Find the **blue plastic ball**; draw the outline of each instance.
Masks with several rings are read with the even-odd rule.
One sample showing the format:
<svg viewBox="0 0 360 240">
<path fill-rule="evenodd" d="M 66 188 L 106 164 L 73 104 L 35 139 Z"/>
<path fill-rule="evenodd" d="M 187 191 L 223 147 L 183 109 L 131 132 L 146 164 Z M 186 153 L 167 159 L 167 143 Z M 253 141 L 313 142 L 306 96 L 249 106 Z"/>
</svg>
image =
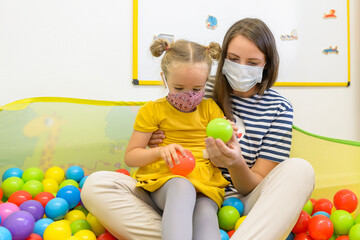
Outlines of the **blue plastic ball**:
<svg viewBox="0 0 360 240">
<path fill-rule="evenodd" d="M 41 236 L 42 238 L 44 233 L 44 232 L 47 227 L 52 223 L 55 222 L 52 219 L 48 218 L 43 218 L 36 221 L 35 225 L 34 230 L 33 232 Z"/>
<path fill-rule="evenodd" d="M 0 239 L 3 240 L 12 240 L 12 236 L 9 230 L 6 228 L 2 226 L 0 226 Z"/>
<path fill-rule="evenodd" d="M 62 187 L 57 193 L 56 197 L 59 198 L 65 199 L 67 202 L 69 206 L 69 209 L 71 209 L 75 207 L 79 204 L 80 200 L 80 190 L 76 187 L 71 185 L 67 185 L 67 186 Z"/>
<path fill-rule="evenodd" d="M 230 238 L 226 231 L 225 231 L 221 229 L 220 230 L 221 240 L 229 240 Z"/>
<path fill-rule="evenodd" d="M 67 201 L 65 199 L 56 197 L 57 198 L 52 199 L 46 204 L 45 208 L 45 212 L 46 216 L 54 220 L 59 220 L 64 218 L 69 209 L 69 205 Z"/>
<path fill-rule="evenodd" d="M 16 177 L 21 178 L 23 173 L 23 172 L 20 168 L 12 167 L 14 168 L 10 168 L 5 171 L 2 176 L 2 181 L 3 181 L 10 177 Z"/>
<path fill-rule="evenodd" d="M 84 176 L 84 171 L 81 167 L 77 166 L 70 166 L 66 171 L 65 175 L 66 179 L 72 179 L 76 181 L 76 182 L 80 182 L 80 181 Z"/>
<path fill-rule="evenodd" d="M 239 199 L 235 197 L 230 197 L 226 199 L 225 199 L 223 203 L 223 206 L 232 206 L 236 208 L 242 217 L 244 210 L 244 206 L 240 199 Z"/>
<path fill-rule="evenodd" d="M 312 217 L 318 215 L 323 215 L 329 218 L 330 218 L 330 214 L 324 211 L 317 211 L 319 212 L 315 212 L 312 216 Z"/>
<path fill-rule="evenodd" d="M 293 240 L 295 238 L 295 234 L 291 232 L 290 233 L 286 239 L 287 240 Z"/>
<path fill-rule="evenodd" d="M 86 176 L 82 178 L 79 184 L 79 187 L 82 188 L 84 183 L 88 176 Z"/>
</svg>

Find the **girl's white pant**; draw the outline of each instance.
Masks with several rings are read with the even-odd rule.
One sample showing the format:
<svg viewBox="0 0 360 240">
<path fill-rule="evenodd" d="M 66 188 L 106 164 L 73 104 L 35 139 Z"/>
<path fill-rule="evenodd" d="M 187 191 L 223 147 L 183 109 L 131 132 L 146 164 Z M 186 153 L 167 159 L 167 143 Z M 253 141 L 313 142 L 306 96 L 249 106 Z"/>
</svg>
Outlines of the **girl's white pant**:
<svg viewBox="0 0 360 240">
<path fill-rule="evenodd" d="M 236 196 L 241 199 L 245 206 L 244 213 L 247 217 L 231 238 L 231 240 L 281 240 L 286 239 L 295 224 L 304 205 L 309 199 L 314 188 L 315 176 L 312 166 L 305 160 L 296 158 L 292 158 L 284 161 L 274 168 L 268 175 L 250 194 L 243 196 L 237 194 L 228 195 L 225 197 Z M 87 178 L 81 192 L 82 201 L 84 205 L 103 225 L 109 232 L 119 239 L 136 240 L 161 240 L 161 216 L 155 205 L 150 198 L 147 192 L 141 188 L 135 187 L 136 180 L 126 175 L 116 172 L 100 171 L 92 174 Z"/>
</svg>

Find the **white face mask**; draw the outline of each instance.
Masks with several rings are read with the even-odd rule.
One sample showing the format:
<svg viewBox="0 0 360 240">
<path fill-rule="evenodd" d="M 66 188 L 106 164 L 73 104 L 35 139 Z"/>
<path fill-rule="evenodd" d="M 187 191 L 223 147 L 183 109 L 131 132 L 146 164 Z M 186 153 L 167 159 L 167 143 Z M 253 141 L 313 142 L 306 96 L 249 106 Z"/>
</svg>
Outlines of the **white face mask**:
<svg viewBox="0 0 360 240">
<path fill-rule="evenodd" d="M 261 83 L 262 79 L 262 75 L 264 67 L 251 66 L 238 64 L 231 61 L 227 59 L 226 58 L 223 66 L 222 73 L 226 76 L 227 80 L 232 88 L 233 90 L 241 92 L 246 92 L 256 85 L 257 83 Z"/>
</svg>

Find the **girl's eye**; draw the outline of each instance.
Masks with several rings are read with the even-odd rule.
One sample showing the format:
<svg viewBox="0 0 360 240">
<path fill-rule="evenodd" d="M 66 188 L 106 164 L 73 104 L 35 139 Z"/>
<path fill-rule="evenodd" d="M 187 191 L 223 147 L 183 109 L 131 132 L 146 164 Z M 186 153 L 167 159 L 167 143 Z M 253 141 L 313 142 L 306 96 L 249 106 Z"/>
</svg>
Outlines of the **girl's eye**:
<svg viewBox="0 0 360 240">
<path fill-rule="evenodd" d="M 193 91 L 197 92 L 202 90 L 198 88 L 197 89 L 193 89 Z"/>
<path fill-rule="evenodd" d="M 175 90 L 179 91 L 183 90 L 183 88 L 179 88 L 175 87 Z"/>
</svg>

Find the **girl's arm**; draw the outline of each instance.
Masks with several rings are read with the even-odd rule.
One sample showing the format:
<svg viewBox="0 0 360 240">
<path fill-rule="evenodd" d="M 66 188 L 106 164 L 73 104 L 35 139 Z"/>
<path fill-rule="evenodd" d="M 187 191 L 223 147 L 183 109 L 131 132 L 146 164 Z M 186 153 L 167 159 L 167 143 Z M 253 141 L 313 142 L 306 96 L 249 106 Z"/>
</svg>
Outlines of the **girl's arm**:
<svg viewBox="0 0 360 240">
<path fill-rule="evenodd" d="M 143 167 L 153 163 L 161 159 L 163 159 L 169 167 L 173 167 L 173 163 L 172 158 L 175 164 L 179 164 L 179 160 L 176 153 L 176 150 L 180 151 L 185 156 L 185 152 L 181 145 L 175 144 L 171 144 L 166 146 L 150 148 L 146 148 L 147 145 L 152 134 L 152 132 L 147 133 L 134 130 L 125 153 L 125 157 L 124 160 L 126 164 L 130 167 Z"/>
</svg>

